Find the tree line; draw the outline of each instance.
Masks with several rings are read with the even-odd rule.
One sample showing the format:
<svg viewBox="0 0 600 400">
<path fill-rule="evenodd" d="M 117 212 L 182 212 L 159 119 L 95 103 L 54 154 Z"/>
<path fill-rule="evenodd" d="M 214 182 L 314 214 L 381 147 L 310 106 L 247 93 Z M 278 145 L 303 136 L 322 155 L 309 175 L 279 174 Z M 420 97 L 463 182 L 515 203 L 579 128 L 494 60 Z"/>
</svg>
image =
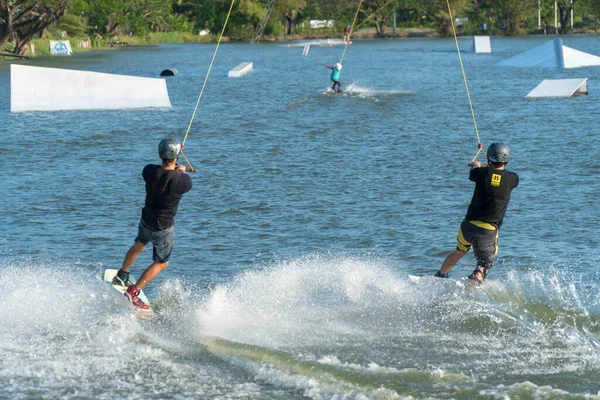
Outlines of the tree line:
<svg viewBox="0 0 600 400">
<path fill-rule="evenodd" d="M 30 41 L 35 38 L 50 36 L 87 37 L 108 41 L 127 35 L 145 36 L 153 32 L 176 32 L 197 34 L 202 30 L 215 34 L 221 31 L 232 0 L 0 0 L 0 49 L 16 54 L 24 54 Z M 364 28 L 374 28 L 377 36 L 387 36 L 392 25 L 402 28 L 415 27 L 432 29 L 442 35 L 451 35 L 452 26 L 446 0 L 349 0 L 277 0 L 264 34 L 279 37 L 292 34 L 308 35 L 323 32 L 310 29 L 309 20 L 334 20 L 335 27 L 324 33 L 339 34 L 347 24 L 351 24 L 360 2 L 360 7 L 354 31 Z M 515 35 L 540 31 L 540 26 L 554 26 L 555 15 L 559 22 L 559 33 L 568 33 L 571 28 L 571 11 L 576 29 L 596 30 L 600 13 L 600 0 L 480 0 L 449 0 L 453 17 L 468 18 L 468 22 L 459 28 L 463 34 L 498 34 Z M 244 40 L 251 38 L 260 20 L 264 17 L 268 0 L 236 0 L 224 34 L 233 39 Z"/>
</svg>

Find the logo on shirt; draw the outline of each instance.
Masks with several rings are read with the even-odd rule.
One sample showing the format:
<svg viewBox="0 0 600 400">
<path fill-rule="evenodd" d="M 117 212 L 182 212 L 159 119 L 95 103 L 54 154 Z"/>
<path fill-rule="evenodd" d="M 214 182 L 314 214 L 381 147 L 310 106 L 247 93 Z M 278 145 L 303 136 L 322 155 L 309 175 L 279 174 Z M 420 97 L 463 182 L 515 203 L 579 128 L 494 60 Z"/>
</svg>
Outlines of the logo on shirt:
<svg viewBox="0 0 600 400">
<path fill-rule="evenodd" d="M 501 183 L 501 175 L 497 174 L 492 174 L 491 179 L 491 185 L 497 187 L 499 187 Z"/>
</svg>

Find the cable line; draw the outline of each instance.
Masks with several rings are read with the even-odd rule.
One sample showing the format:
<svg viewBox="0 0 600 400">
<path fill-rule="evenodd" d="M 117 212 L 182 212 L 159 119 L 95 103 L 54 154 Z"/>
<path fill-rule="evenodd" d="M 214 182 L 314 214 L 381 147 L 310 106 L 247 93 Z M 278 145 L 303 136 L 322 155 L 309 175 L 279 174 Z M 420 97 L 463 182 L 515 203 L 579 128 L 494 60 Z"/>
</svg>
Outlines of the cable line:
<svg viewBox="0 0 600 400">
<path fill-rule="evenodd" d="M 485 152 L 481 143 L 474 111 L 469 90 L 467 79 L 465 72 L 458 41 L 449 0 L 446 0 L 447 5 L 451 24 L 454 38 L 456 46 L 461 69 L 468 99 L 470 108 L 475 131 L 478 143 L 478 151 L 471 161 L 472 164 L 476 160 L 480 152 Z"/>
<path fill-rule="evenodd" d="M 360 26 L 369 20 L 370 20 L 373 22 L 372 18 L 373 16 L 374 15 L 382 10 L 394 0 L 389 0 L 376 10 L 370 14 L 366 16 L 366 19 L 359 23 L 357 26 L 358 27 Z"/>
<path fill-rule="evenodd" d="M 195 118 L 196 113 L 210 74 L 213 65 L 225 30 L 232 11 L 235 0 L 232 0 L 231 4 L 228 11 L 223 27 L 219 36 L 217 44 L 205 78 L 200 92 L 190 121 L 182 143 L 182 150 L 181 154 L 188 165 L 191 172 L 196 172 L 187 158 L 183 153 L 183 149 L 188 136 L 191 129 L 192 124 Z"/>
<path fill-rule="evenodd" d="M 348 35 L 348 38 L 345 44 L 344 50 L 340 59 L 339 63 L 342 64 L 348 45 L 350 42 L 351 35 L 353 31 L 354 26 L 362 3 L 363 0 L 360 0 L 352 23 L 350 31 Z"/>
</svg>

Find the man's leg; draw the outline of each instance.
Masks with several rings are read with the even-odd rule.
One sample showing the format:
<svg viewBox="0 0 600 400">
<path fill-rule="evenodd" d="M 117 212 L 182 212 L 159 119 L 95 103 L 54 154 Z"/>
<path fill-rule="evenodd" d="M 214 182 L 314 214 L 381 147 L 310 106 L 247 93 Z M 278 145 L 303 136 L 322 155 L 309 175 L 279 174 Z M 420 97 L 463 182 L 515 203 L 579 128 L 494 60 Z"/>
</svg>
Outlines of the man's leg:
<svg viewBox="0 0 600 400">
<path fill-rule="evenodd" d="M 149 283 L 153 280 L 167 267 L 169 262 L 167 261 L 161 263 L 155 262 L 152 264 L 144 271 L 135 285 L 138 289 L 142 289 Z"/>
<path fill-rule="evenodd" d="M 471 248 L 471 242 L 466 239 L 463 234 L 463 225 L 465 229 L 470 227 L 464 223 L 467 221 L 463 221 L 460 226 L 457 235 L 457 246 L 455 250 L 447 256 L 439 270 L 436 272 L 435 276 L 447 278 L 449 272 L 462 258 Z"/>
<path fill-rule="evenodd" d="M 448 274 L 453 267 L 459 262 L 466 253 L 466 252 L 462 251 L 458 249 L 456 249 L 447 256 L 439 270 L 437 276 L 439 276 L 439 274 L 444 275 Z"/>
<path fill-rule="evenodd" d="M 469 279 L 482 283 L 486 278 L 489 271 L 493 266 L 498 250 L 498 231 L 483 231 L 476 235 L 473 245 L 474 254 L 477 262 L 477 266 L 473 272 L 468 277 Z"/>
<path fill-rule="evenodd" d="M 170 257 L 174 244 L 174 226 L 167 229 L 154 232 L 152 240 L 153 246 L 153 263 L 144 271 L 135 285 L 139 289 L 143 288 L 154 279 L 168 266 Z"/>
<path fill-rule="evenodd" d="M 127 252 L 124 259 L 121 269 L 122 271 L 127 273 L 130 269 L 139 255 L 140 255 L 147 246 L 138 241 L 136 241 Z"/>
</svg>

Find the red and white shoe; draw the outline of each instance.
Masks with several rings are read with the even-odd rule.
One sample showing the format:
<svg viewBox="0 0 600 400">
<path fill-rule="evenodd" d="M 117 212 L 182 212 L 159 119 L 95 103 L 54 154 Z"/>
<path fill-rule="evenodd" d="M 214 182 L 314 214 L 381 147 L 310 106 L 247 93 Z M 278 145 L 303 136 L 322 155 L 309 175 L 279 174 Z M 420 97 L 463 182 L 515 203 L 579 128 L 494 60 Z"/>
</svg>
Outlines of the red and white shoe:
<svg viewBox="0 0 600 400">
<path fill-rule="evenodd" d="M 139 289 L 134 286 L 129 286 L 131 287 L 128 287 L 124 294 L 128 299 L 131 303 L 134 306 L 143 310 L 149 310 L 150 306 L 146 304 L 138 297 L 140 293 L 140 289 Z"/>
</svg>

